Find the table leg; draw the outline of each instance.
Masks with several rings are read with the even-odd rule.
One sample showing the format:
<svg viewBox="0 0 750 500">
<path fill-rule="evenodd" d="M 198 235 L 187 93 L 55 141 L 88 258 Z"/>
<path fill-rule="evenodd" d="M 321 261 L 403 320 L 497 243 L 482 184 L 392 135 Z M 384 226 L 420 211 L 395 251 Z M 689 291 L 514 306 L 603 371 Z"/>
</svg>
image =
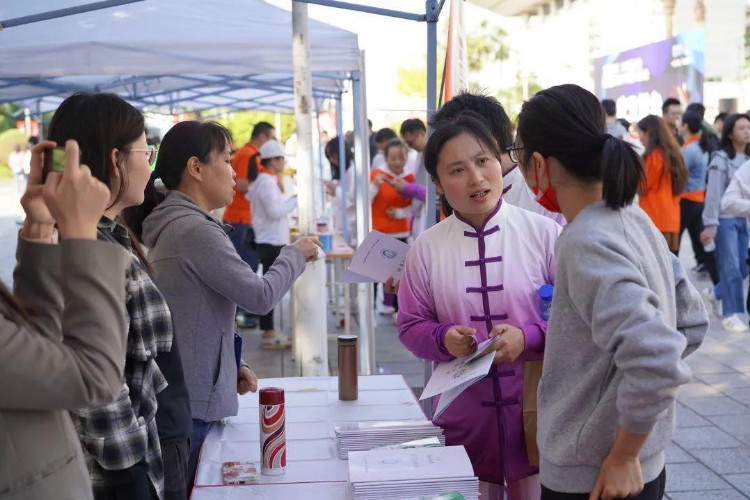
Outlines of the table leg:
<svg viewBox="0 0 750 500">
<path fill-rule="evenodd" d="M 347 283 L 343 283 L 344 298 L 345 318 L 345 334 L 350 335 L 351 331 L 351 286 Z M 343 266 L 343 260 L 342 262 L 342 268 Z"/>
<path fill-rule="evenodd" d="M 337 258 L 334 261 L 333 270 L 332 285 L 334 293 L 334 306 L 336 326 L 337 330 L 340 326 L 340 322 L 341 318 L 340 307 L 339 286 L 341 277 L 341 259 Z"/>
</svg>

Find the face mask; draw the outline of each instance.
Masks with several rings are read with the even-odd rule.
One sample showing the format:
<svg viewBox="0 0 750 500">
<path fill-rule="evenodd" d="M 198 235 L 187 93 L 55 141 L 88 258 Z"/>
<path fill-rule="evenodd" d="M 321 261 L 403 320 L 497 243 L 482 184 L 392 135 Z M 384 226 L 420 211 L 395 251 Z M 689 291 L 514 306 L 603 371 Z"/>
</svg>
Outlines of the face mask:
<svg viewBox="0 0 750 500">
<path fill-rule="evenodd" d="M 550 185 L 543 192 L 539 187 L 538 175 L 535 167 L 534 166 L 535 180 L 536 185 L 532 188 L 532 192 L 535 194 L 537 202 L 543 207 L 549 211 L 555 213 L 561 213 L 561 211 L 554 188 Z M 548 178 L 549 178 L 549 167 L 545 164 Z"/>
</svg>

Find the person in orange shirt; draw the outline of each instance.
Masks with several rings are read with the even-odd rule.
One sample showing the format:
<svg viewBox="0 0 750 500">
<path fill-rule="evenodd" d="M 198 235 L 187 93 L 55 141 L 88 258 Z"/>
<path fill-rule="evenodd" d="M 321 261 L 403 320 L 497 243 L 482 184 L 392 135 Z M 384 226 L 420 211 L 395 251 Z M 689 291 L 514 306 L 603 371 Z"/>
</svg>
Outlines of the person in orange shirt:
<svg viewBox="0 0 750 500">
<path fill-rule="evenodd" d="M 644 153 L 645 179 L 641 187 L 639 205 L 649 216 L 654 224 L 664 235 L 670 250 L 676 254 L 679 248 L 680 216 L 680 196 L 684 191 L 688 177 L 688 173 L 679 144 L 669 130 L 663 118 L 653 115 L 648 115 L 637 123 L 640 140 L 646 149 Z"/>
<path fill-rule="evenodd" d="M 415 179 L 414 174 L 404 172 L 408 154 L 408 147 L 405 142 L 397 138 L 387 142 L 383 152 L 386 161 L 386 165 L 371 171 L 370 180 L 370 191 L 372 227 L 376 230 L 405 242 L 410 233 L 410 222 L 412 214 L 412 199 L 405 196 L 396 191 L 390 182 L 397 178 L 401 179 L 406 183 L 413 183 Z M 381 312 L 390 313 L 392 309 L 397 312 L 396 296 L 385 292 L 383 303 L 385 307 Z"/>
<path fill-rule="evenodd" d="M 235 248 L 242 259 L 250 265 L 253 271 L 257 271 L 259 262 L 257 253 L 246 246 L 244 242 L 247 231 L 251 228 L 251 210 L 249 201 L 245 197 L 250 184 L 248 177 L 248 166 L 252 157 L 256 156 L 256 170 L 260 168 L 258 155 L 260 147 L 268 141 L 276 139 L 276 130 L 270 123 L 260 121 L 253 127 L 250 141 L 237 151 L 232 160 L 232 167 L 236 174 L 235 194 L 232 203 L 224 210 L 223 221 L 232 226 L 233 229 L 229 236 Z M 253 317 L 241 309 L 238 309 L 236 317 L 237 326 L 252 328 L 258 324 Z"/>
</svg>

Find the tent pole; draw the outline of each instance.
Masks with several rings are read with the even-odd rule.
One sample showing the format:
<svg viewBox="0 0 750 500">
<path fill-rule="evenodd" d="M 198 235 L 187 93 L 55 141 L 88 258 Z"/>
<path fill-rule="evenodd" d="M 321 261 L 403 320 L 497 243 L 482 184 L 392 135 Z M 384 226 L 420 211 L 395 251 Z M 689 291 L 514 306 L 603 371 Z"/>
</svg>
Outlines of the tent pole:
<svg viewBox="0 0 750 500">
<path fill-rule="evenodd" d="M 41 111 L 41 99 L 36 100 L 36 109 L 39 122 L 39 140 L 40 142 L 45 139 L 44 138 L 44 119 L 43 115 Z"/>
<path fill-rule="evenodd" d="M 325 184 L 322 182 L 325 177 L 323 170 L 323 146 L 321 142 L 322 132 L 320 121 L 320 112 L 321 102 L 316 99 L 315 127 L 317 140 L 315 140 L 317 156 L 317 177 L 315 181 L 317 196 L 317 204 L 316 209 L 318 214 L 322 214 L 325 212 L 326 204 L 326 193 Z"/>
<path fill-rule="evenodd" d="M 353 84 L 352 88 L 354 105 L 355 168 L 356 199 L 357 215 L 357 244 L 361 243 L 366 237 L 370 231 L 370 225 L 369 175 L 370 171 L 369 139 L 366 110 L 366 100 L 364 51 L 362 51 L 361 70 L 352 73 Z M 359 353 L 360 373 L 366 375 L 372 374 L 375 367 L 375 352 L 374 343 L 375 323 L 373 301 L 373 287 L 371 283 L 361 283 L 357 284 L 358 294 L 359 330 Z"/>
<path fill-rule="evenodd" d="M 306 4 L 294 2 L 292 7 L 295 114 L 297 133 L 297 170 L 299 227 L 301 235 L 310 235 L 315 232 L 314 179 L 314 164 L 312 144 L 313 117 L 312 84 L 309 51 L 310 46 L 308 22 L 308 8 Z M 295 358 L 300 364 L 301 376 L 325 376 L 329 374 L 328 365 L 326 267 L 325 260 L 318 260 L 307 265 L 306 270 L 296 282 L 293 288 L 293 301 L 292 322 Z"/>
<path fill-rule="evenodd" d="M 144 0 L 106 0 L 98 2 L 55 10 L 37 14 L 9 19 L 0 21 L 0 32 L 4 29 L 47 20 L 55 19 L 72 15 L 94 11 L 142 1 Z"/>
<path fill-rule="evenodd" d="M 426 107 L 428 124 L 436 110 L 437 92 L 436 84 L 437 82 L 437 24 L 439 12 L 437 0 L 429 0 L 425 1 L 427 20 L 427 103 Z M 427 227 L 434 225 L 437 221 L 439 216 L 438 207 L 436 200 L 436 194 L 434 185 L 428 181 L 426 199 L 428 216 Z"/>
<path fill-rule="evenodd" d="M 436 111 L 437 91 L 437 23 L 441 7 L 436 0 L 426 0 L 425 4 L 426 10 L 427 38 L 427 101 L 426 106 L 428 125 Z M 427 215 L 426 227 L 431 227 L 439 220 L 439 212 L 435 187 L 432 182 L 428 182 L 426 196 L 427 207 L 426 211 Z M 424 361 L 424 387 L 432 376 L 432 362 Z M 424 412 L 429 419 L 433 416 L 432 400 L 428 398 L 422 402 Z"/>
<path fill-rule="evenodd" d="M 30 137 L 32 136 L 31 127 L 31 113 L 29 108 L 27 107 L 23 108 L 24 120 L 25 134 Z"/>
<path fill-rule="evenodd" d="M 342 96 L 340 93 L 336 100 L 336 124 L 338 141 L 339 173 L 339 183 L 341 190 L 341 205 L 342 215 L 341 219 L 342 227 L 341 229 L 344 241 L 349 244 L 347 204 L 347 191 L 352 187 L 347 185 L 346 170 L 346 147 L 343 128 L 343 111 Z"/>
</svg>

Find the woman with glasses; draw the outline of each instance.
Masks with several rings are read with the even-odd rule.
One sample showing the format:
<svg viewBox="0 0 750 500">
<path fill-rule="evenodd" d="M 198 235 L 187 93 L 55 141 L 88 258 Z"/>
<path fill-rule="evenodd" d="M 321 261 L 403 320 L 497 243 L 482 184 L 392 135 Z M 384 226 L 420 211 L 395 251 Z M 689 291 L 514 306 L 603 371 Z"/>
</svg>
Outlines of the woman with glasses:
<svg viewBox="0 0 750 500">
<path fill-rule="evenodd" d="M 168 384 L 179 383 L 179 379 L 165 378 L 157 364 L 157 357 L 172 348 L 172 319 L 166 302 L 150 278 L 148 263 L 140 247 L 120 218 L 122 210 L 143 203 L 143 192 L 150 175 L 150 164 L 156 155 L 154 149 L 147 146 L 144 119 L 139 111 L 119 97 L 109 94 L 80 94 L 67 98 L 56 111 L 49 125 L 48 138 L 60 144 L 71 138 L 79 144 L 81 162 L 89 166 L 92 175 L 110 188 L 111 197 L 98 226 L 98 239 L 118 244 L 128 252 L 130 260 L 126 291 L 126 318 L 128 329 L 124 384 L 112 403 L 73 410 L 71 415 L 80 439 L 93 485 L 94 499 L 148 499 L 163 498 L 164 484 L 164 466 L 157 428 L 157 396 Z"/>
<path fill-rule="evenodd" d="M 690 369 L 682 359 L 699 346 L 708 328 L 708 317 L 700 296 L 686 277 L 680 262 L 669 250 L 662 235 L 643 211 L 632 203 L 644 177 L 644 167 L 637 153 L 625 142 L 605 133 L 605 118 L 597 97 L 577 85 L 561 85 L 540 92 L 524 104 L 518 119 L 517 144 L 524 176 L 548 208 L 563 213 L 568 223 L 555 245 L 556 279 L 538 399 L 538 439 L 543 500 L 582 500 L 605 498 L 662 499 L 665 486 L 665 451 L 674 433 L 676 390 L 690 380 Z"/>
<path fill-rule="evenodd" d="M 535 499 L 539 497 L 538 469 L 530 461 L 534 453 L 532 429 L 528 428 L 530 439 L 525 436 L 524 407 L 533 412 L 535 397 L 524 392 L 524 377 L 535 393 L 533 370 L 527 371 L 527 361 L 539 361 L 543 358 L 547 326 L 539 299 L 540 288 L 555 282 L 553 250 L 561 226 L 548 218 L 502 201 L 503 175 L 500 161 L 501 153 L 493 137 L 475 113 L 465 112 L 453 120 L 442 122 L 429 138 L 424 152 L 425 166 L 437 188 L 453 209 L 453 214 L 420 235 L 407 255 L 399 293 L 398 329 L 401 342 L 417 357 L 441 364 L 473 353 L 479 343 L 493 337 L 494 363 L 489 375 L 465 390 L 433 421 L 444 430 L 447 445 L 465 445 L 475 473 L 482 482 L 483 498 L 502 499 L 503 483 L 507 483 L 510 500 Z"/>
<path fill-rule="evenodd" d="M 501 103 L 494 97 L 480 93 L 463 92 L 445 103 L 430 120 L 431 126 L 436 127 L 445 121 L 451 121 L 464 111 L 474 112 L 488 129 L 501 149 L 501 165 L 503 173 L 503 201 L 532 212 L 542 214 L 564 226 L 565 222 L 562 214 L 550 212 L 537 203 L 534 195 L 530 190 L 517 166 L 518 162 L 517 151 L 513 149 L 513 127 L 510 119 Z"/>
<path fill-rule="evenodd" d="M 722 326 L 726 332 L 741 333 L 748 331 L 748 326 L 741 317 L 744 311 L 743 280 L 748 276 L 747 253 L 749 237 L 747 220 L 743 217 L 738 217 L 721 209 L 722 198 L 735 174 L 743 164 L 750 160 L 750 114 L 733 114 L 728 116 L 724 122 L 720 144 L 721 148 L 713 154 L 709 162 L 703 221 L 705 227 L 700 237 L 705 246 L 715 245 L 715 253 L 719 276 L 719 282 L 709 296 L 712 300 L 721 300 L 722 318 Z"/>
<path fill-rule="evenodd" d="M 0 421 L 0 497 L 6 500 L 89 500 L 93 498 L 91 483 L 79 442 L 67 409 L 107 403 L 120 393 L 125 357 L 126 324 L 124 320 L 127 255 L 118 245 L 97 241 L 97 224 L 110 199 L 109 189 L 92 176 L 85 165 L 79 165 L 77 144 L 70 140 L 66 146 L 66 163 L 63 173 L 51 172 L 43 185 L 43 154 L 52 154 L 53 143 L 45 142 L 33 148 L 28 186 L 20 201 L 26 215 L 19 237 L 13 295 L 0 283 Z"/>
<path fill-rule="evenodd" d="M 146 188 L 145 203 L 128 213 L 128 221 L 149 248 L 149 258 L 154 270 L 154 277 L 173 311 L 175 337 L 179 342 L 181 365 L 184 369 L 190 408 L 187 414 L 175 408 L 170 414 L 179 419 L 181 432 L 185 432 L 185 424 L 190 426 L 190 448 L 187 472 L 189 492 L 194 480 L 201 446 L 213 424 L 238 412 L 238 395 L 257 390 L 257 380 L 250 368 L 241 358 L 241 345 L 235 336 L 235 314 L 237 306 L 253 314 L 263 315 L 273 309 L 305 269 L 306 262 L 317 258 L 319 242 L 307 237 L 283 248 L 273 264 L 266 269 L 262 278 L 239 256 L 228 235 L 231 228 L 210 215 L 210 211 L 230 205 L 235 193 L 235 174 L 231 164 L 231 133 L 215 122 L 184 121 L 172 127 L 163 138 L 156 167 Z M 154 182 L 159 177 L 168 191 L 166 195 L 155 191 Z"/>
</svg>

